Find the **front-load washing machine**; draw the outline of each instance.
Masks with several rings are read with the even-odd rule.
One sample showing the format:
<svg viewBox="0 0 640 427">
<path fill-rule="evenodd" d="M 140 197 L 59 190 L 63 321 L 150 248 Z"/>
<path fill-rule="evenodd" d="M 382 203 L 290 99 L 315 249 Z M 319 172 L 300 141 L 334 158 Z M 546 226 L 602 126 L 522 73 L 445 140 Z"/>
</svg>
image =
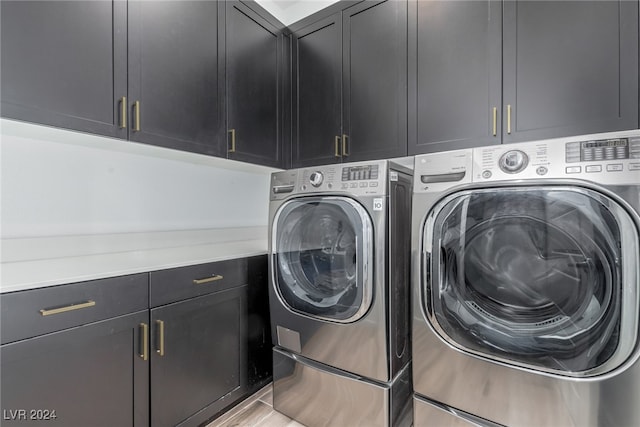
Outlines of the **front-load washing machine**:
<svg viewBox="0 0 640 427">
<path fill-rule="evenodd" d="M 486 147 L 416 156 L 412 224 L 413 372 L 415 426 L 440 425 L 497 424 L 513 426 L 640 426 L 640 394 L 639 327 L 640 131 L 631 131 Z"/>
<path fill-rule="evenodd" d="M 410 360 L 410 229 L 412 172 L 410 167 L 386 160 L 322 166 L 273 173 L 271 181 L 270 208 L 270 304 L 274 351 L 273 405 L 275 409 L 308 426 L 382 426 L 410 424 L 411 409 Z"/>
</svg>

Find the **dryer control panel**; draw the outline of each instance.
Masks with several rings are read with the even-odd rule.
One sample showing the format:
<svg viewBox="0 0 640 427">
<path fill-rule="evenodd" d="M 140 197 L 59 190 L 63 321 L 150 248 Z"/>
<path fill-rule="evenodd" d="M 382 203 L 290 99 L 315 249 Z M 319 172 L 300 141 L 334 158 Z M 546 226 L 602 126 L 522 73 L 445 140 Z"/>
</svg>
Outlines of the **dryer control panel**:
<svg viewBox="0 0 640 427">
<path fill-rule="evenodd" d="M 627 131 L 615 133 L 537 141 L 524 143 L 497 145 L 472 149 L 473 165 L 472 182 L 480 182 L 528 179 L 537 179 L 568 178 L 583 179 L 606 185 L 640 185 L 640 131 Z"/>
</svg>

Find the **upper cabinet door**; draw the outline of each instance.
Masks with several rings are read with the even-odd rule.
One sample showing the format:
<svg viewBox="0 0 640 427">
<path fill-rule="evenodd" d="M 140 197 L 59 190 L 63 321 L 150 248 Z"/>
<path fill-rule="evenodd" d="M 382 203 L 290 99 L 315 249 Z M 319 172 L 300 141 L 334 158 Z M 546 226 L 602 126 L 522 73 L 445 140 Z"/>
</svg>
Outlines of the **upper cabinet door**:
<svg viewBox="0 0 640 427">
<path fill-rule="evenodd" d="M 638 124 L 638 2 L 620 1 L 506 1 L 504 5 L 504 98 L 503 113 L 507 120 L 503 128 L 503 142 L 509 142 L 637 128 Z"/>
<path fill-rule="evenodd" d="M 280 30 L 239 1 L 226 1 L 226 32 L 225 30 L 227 130 L 227 150 L 231 159 L 277 167 L 281 167 L 283 160 L 283 154 L 279 129 L 279 92 L 278 75 L 281 58 Z"/>
<path fill-rule="evenodd" d="M 308 26 L 293 34 L 293 46 L 292 50 L 293 62 L 293 85 L 292 89 L 293 109 L 292 163 L 294 167 L 333 163 L 341 160 L 341 138 L 342 94 L 341 81 L 342 59 L 342 27 L 341 12 Z"/>
<path fill-rule="evenodd" d="M 220 154 L 224 151 L 220 146 L 219 129 L 221 108 L 218 93 L 218 3 L 213 1 L 130 1 L 129 6 L 129 98 L 131 125 L 130 140 L 206 154 Z"/>
<path fill-rule="evenodd" d="M 126 82 L 127 4 L 121 1 L 2 1 L 0 6 L 1 10 L 1 108 L 3 117 L 28 121 L 64 128 L 123 138 L 127 137 L 126 123 L 122 123 L 121 107 L 126 107 L 121 97 L 126 97 Z"/>
<path fill-rule="evenodd" d="M 410 112 L 408 153 L 414 154 L 449 150 L 500 143 L 501 97 L 502 93 L 501 58 L 502 2 L 493 0 L 483 1 L 443 1 L 422 0 L 409 2 L 410 13 L 409 30 L 409 79 Z"/>
<path fill-rule="evenodd" d="M 406 156 L 407 147 L 407 5 L 405 1 L 388 0 L 381 2 L 362 2 L 343 11 L 343 122 L 342 151 L 343 161 L 354 161 Z"/>
</svg>

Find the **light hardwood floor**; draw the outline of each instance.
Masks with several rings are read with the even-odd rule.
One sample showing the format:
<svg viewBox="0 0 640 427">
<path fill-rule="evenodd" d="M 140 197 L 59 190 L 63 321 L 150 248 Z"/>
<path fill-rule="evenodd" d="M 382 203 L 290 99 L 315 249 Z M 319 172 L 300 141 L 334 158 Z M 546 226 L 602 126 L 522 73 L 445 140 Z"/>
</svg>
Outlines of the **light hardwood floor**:
<svg viewBox="0 0 640 427">
<path fill-rule="evenodd" d="M 270 384 L 265 387 L 239 404 L 231 410 L 209 424 L 205 427 L 304 427 L 303 425 L 274 410 L 272 406 L 272 385 Z"/>
</svg>

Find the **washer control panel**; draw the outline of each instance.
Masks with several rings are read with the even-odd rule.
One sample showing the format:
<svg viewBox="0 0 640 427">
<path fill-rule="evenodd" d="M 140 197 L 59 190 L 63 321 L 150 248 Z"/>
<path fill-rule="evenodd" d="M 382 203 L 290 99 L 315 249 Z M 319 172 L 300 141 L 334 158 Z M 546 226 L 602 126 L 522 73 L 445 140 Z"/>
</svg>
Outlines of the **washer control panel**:
<svg viewBox="0 0 640 427">
<path fill-rule="evenodd" d="M 386 174 L 386 161 L 352 163 L 343 165 L 331 165 L 319 166 L 312 168 L 296 169 L 273 173 L 271 180 L 271 200 L 283 199 L 294 194 L 322 192 L 326 193 L 335 192 L 346 192 L 357 195 L 368 195 L 383 194 L 386 188 L 385 184 Z"/>
</svg>

